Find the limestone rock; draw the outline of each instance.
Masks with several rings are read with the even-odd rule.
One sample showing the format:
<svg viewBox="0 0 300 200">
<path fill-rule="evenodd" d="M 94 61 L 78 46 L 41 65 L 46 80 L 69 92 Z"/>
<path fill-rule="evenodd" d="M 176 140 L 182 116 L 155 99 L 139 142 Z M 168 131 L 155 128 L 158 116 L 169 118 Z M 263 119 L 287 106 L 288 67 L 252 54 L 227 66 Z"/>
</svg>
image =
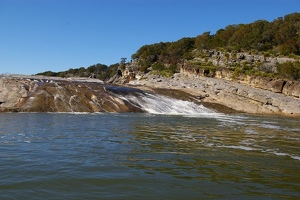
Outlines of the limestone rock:
<svg viewBox="0 0 300 200">
<path fill-rule="evenodd" d="M 265 82 L 264 88 L 269 88 L 269 90 L 251 87 L 247 85 L 221 79 L 206 77 L 188 75 L 184 75 L 179 73 L 180 74 L 175 74 L 173 79 L 166 79 L 162 82 L 158 82 L 154 79 L 149 78 L 145 78 L 135 81 L 129 82 L 132 84 L 141 85 L 156 88 L 164 88 L 177 89 L 194 95 L 200 98 L 202 102 L 218 103 L 239 111 L 251 113 L 278 114 L 292 116 L 300 116 L 300 99 L 285 95 L 281 93 L 273 93 L 272 88 L 275 92 L 276 87 L 279 87 L 278 91 L 282 90 L 284 93 L 285 89 L 296 91 L 297 87 L 299 94 L 299 89 L 296 85 L 298 84 L 288 82 L 284 85 L 283 81 L 276 82 L 268 78 L 262 78 L 255 81 Z M 208 97 L 204 98 L 203 90 Z M 267 85 L 272 81 L 272 85 Z M 291 88 L 286 88 L 288 86 Z"/>
<path fill-rule="evenodd" d="M 75 80 L 70 81 L 66 80 L 42 81 L 37 84 L 35 80 L 28 80 L 21 78 L 0 77 L 0 111 L 12 111 L 10 110 L 26 112 L 142 112 L 140 108 L 136 107 L 128 102 L 125 102 L 112 92 L 108 91 L 102 83 L 98 82 L 84 82 L 82 81 L 78 82 Z"/>
<path fill-rule="evenodd" d="M 283 88 L 286 83 L 286 81 L 282 80 L 275 80 L 270 82 L 271 88 L 272 91 L 276 93 L 282 93 Z"/>
<path fill-rule="evenodd" d="M 1 104 L 0 106 L 3 107 L 9 108 L 13 107 L 20 102 L 21 98 L 24 98 L 28 96 L 28 92 L 26 89 L 26 88 L 22 82 L 16 81 L 6 78 L 2 78 L 4 77 L 0 78 L 0 100 Z"/>
<path fill-rule="evenodd" d="M 12 78 L 0 77 L 0 111 L 15 109 L 16 111 L 37 112 L 142 112 L 141 109 L 136 107 L 118 96 L 128 92 L 136 92 L 134 89 L 125 87 L 117 90 L 112 85 L 108 85 L 98 82 L 87 82 L 63 79 L 61 80 L 56 79 L 40 81 L 36 79 Z M 178 73 L 171 78 L 155 75 L 146 75 L 137 80 L 130 81 L 130 84 L 145 88 L 156 88 L 160 88 L 165 90 L 172 89 L 183 91 L 195 97 L 195 100 L 208 103 L 217 103 L 239 111 L 250 113 L 281 114 L 291 116 L 300 116 L 300 98 L 299 100 L 300 84 L 296 81 L 287 81 L 284 85 L 284 81 L 277 81 L 267 78 L 263 78 L 257 81 L 266 83 L 264 87 L 270 89 L 266 90 L 250 87 L 244 84 L 221 79 L 199 76 L 185 75 Z M 273 91 L 280 91 L 281 89 L 283 93 L 276 93 Z M 179 94 L 175 98 L 181 98 Z"/>
<path fill-rule="evenodd" d="M 293 96 L 299 98 L 300 98 L 300 82 L 298 81 L 287 81 L 284 87 L 283 88 L 282 93 L 287 94 L 285 95 Z"/>
</svg>

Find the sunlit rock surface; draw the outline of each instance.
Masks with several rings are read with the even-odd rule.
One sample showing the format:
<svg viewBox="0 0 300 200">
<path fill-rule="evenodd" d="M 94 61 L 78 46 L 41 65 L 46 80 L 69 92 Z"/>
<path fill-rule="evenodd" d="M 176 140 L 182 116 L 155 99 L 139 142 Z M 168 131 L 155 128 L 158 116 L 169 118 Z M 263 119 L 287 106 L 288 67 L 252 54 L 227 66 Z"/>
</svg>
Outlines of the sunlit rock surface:
<svg viewBox="0 0 300 200">
<path fill-rule="evenodd" d="M 0 110 L 3 111 L 28 112 L 141 112 L 141 110 L 135 106 L 119 98 L 119 97 L 109 90 L 110 87 L 98 81 L 71 80 L 48 78 L 39 79 L 31 77 L 22 77 L 24 78 L 16 77 L 0 77 Z"/>
<path fill-rule="evenodd" d="M 254 88 L 246 85 L 228 80 L 207 77 L 178 74 L 176 74 L 171 78 L 166 78 L 161 76 L 155 75 L 146 76 L 128 83 L 132 85 L 137 85 L 145 87 L 156 88 L 173 89 L 180 90 L 198 97 L 202 102 L 217 103 L 242 112 L 260 114 L 274 114 L 292 116 L 300 116 L 299 84 L 295 84 L 294 82 L 289 82 L 285 83 L 285 87 L 282 89 L 281 82 L 278 82 L 278 86 L 277 90 L 286 90 L 285 88 L 290 87 L 293 94 L 294 95 L 288 96 L 282 93 L 272 91 L 258 88 Z"/>
<path fill-rule="evenodd" d="M 287 96 L 283 94 L 261 89 L 249 87 L 245 85 L 226 80 L 204 77 L 187 77 L 177 73 L 173 78 L 166 78 L 158 76 L 149 76 L 130 82 L 127 87 L 118 85 L 106 84 L 99 80 L 95 79 L 68 79 L 49 77 L 25 76 L 6 76 L 0 77 L 0 111 L 5 112 L 146 112 L 161 113 L 165 112 L 171 114 L 184 113 L 211 112 L 201 107 L 193 111 L 189 111 L 189 109 L 197 106 L 180 102 L 175 103 L 171 100 L 156 95 L 162 95 L 171 97 L 175 100 L 182 100 L 203 105 L 218 112 L 230 113 L 236 111 L 249 113 L 262 114 L 275 114 L 291 116 L 300 116 L 300 99 L 296 97 L 298 93 L 293 93 L 293 96 Z M 285 85 L 294 89 L 293 91 L 300 91 L 294 83 L 286 82 Z M 282 89 L 282 82 L 278 82 L 277 91 Z M 173 107 L 167 105 L 171 103 Z"/>
</svg>

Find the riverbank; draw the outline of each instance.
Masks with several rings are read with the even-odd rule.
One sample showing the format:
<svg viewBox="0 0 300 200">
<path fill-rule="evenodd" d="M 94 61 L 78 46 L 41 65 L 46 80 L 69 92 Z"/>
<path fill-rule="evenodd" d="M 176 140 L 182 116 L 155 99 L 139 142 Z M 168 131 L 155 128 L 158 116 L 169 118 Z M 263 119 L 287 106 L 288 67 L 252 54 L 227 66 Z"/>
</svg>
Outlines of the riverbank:
<svg viewBox="0 0 300 200">
<path fill-rule="evenodd" d="M 0 77 L 0 112 L 143 112 L 141 110 L 125 98 L 120 98 L 119 91 L 113 90 L 114 85 L 104 83 L 97 79 L 90 79 L 74 78 L 70 79 L 49 77 L 33 76 L 10 76 L 8 77 Z M 188 76 L 181 74 L 176 74 L 171 78 L 167 78 L 157 75 L 146 74 L 134 80 L 125 85 L 140 89 L 140 94 L 144 90 L 150 90 L 154 93 L 167 95 L 177 99 L 199 102 L 207 107 L 224 113 L 241 112 L 257 114 L 271 114 L 298 117 L 300 116 L 300 99 L 296 97 L 288 96 L 281 93 L 275 93 L 271 91 L 250 87 L 246 85 L 227 80 L 200 76 Z M 117 90 L 123 90 L 119 86 Z"/>
<path fill-rule="evenodd" d="M 257 114 L 270 114 L 290 116 L 294 116 L 296 117 L 300 116 L 300 99 L 295 97 L 285 95 L 281 93 L 275 93 L 271 91 L 250 87 L 241 83 L 237 83 L 227 80 L 207 77 L 199 76 L 187 76 L 180 74 L 175 74 L 173 77 L 169 78 L 157 75 L 147 75 L 139 77 L 139 79 L 128 82 L 128 85 L 141 88 L 164 89 L 173 89 L 183 91 L 197 97 L 202 103 L 217 103 L 235 110 L 242 112 Z"/>
</svg>

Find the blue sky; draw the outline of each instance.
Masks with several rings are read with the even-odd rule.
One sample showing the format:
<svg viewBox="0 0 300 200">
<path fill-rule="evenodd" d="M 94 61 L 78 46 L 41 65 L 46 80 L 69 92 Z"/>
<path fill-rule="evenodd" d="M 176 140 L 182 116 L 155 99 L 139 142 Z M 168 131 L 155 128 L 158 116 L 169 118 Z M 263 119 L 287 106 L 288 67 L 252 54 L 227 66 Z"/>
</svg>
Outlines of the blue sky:
<svg viewBox="0 0 300 200">
<path fill-rule="evenodd" d="M 33 74 L 50 70 L 55 72 L 67 70 L 71 68 L 86 67 L 98 63 L 109 65 L 119 62 L 122 57 L 130 58 L 142 45 L 160 42 L 172 42 L 184 37 L 195 37 L 207 31 L 214 33 L 218 30 L 232 24 L 250 23 L 260 19 L 271 21 L 277 18 L 296 12 L 300 12 L 300 0 L 168 0 L 0 0 L 0 73 L 25 74 Z"/>
</svg>

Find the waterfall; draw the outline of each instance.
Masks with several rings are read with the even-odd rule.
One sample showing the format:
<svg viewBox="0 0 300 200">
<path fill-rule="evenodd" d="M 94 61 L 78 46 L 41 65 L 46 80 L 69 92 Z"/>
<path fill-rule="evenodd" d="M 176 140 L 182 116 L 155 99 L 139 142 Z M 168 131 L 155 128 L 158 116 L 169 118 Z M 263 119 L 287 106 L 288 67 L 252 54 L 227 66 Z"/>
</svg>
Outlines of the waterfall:
<svg viewBox="0 0 300 200">
<path fill-rule="evenodd" d="M 197 104 L 193 102 L 180 100 L 161 95 L 148 93 L 146 92 L 140 93 L 134 92 L 136 93 L 118 94 L 118 95 L 122 100 L 126 101 L 135 106 L 145 111 L 146 112 L 154 114 L 159 114 L 182 115 L 201 115 L 206 114 L 215 113 L 214 111 L 204 107 L 203 105 L 197 105 Z"/>
</svg>

